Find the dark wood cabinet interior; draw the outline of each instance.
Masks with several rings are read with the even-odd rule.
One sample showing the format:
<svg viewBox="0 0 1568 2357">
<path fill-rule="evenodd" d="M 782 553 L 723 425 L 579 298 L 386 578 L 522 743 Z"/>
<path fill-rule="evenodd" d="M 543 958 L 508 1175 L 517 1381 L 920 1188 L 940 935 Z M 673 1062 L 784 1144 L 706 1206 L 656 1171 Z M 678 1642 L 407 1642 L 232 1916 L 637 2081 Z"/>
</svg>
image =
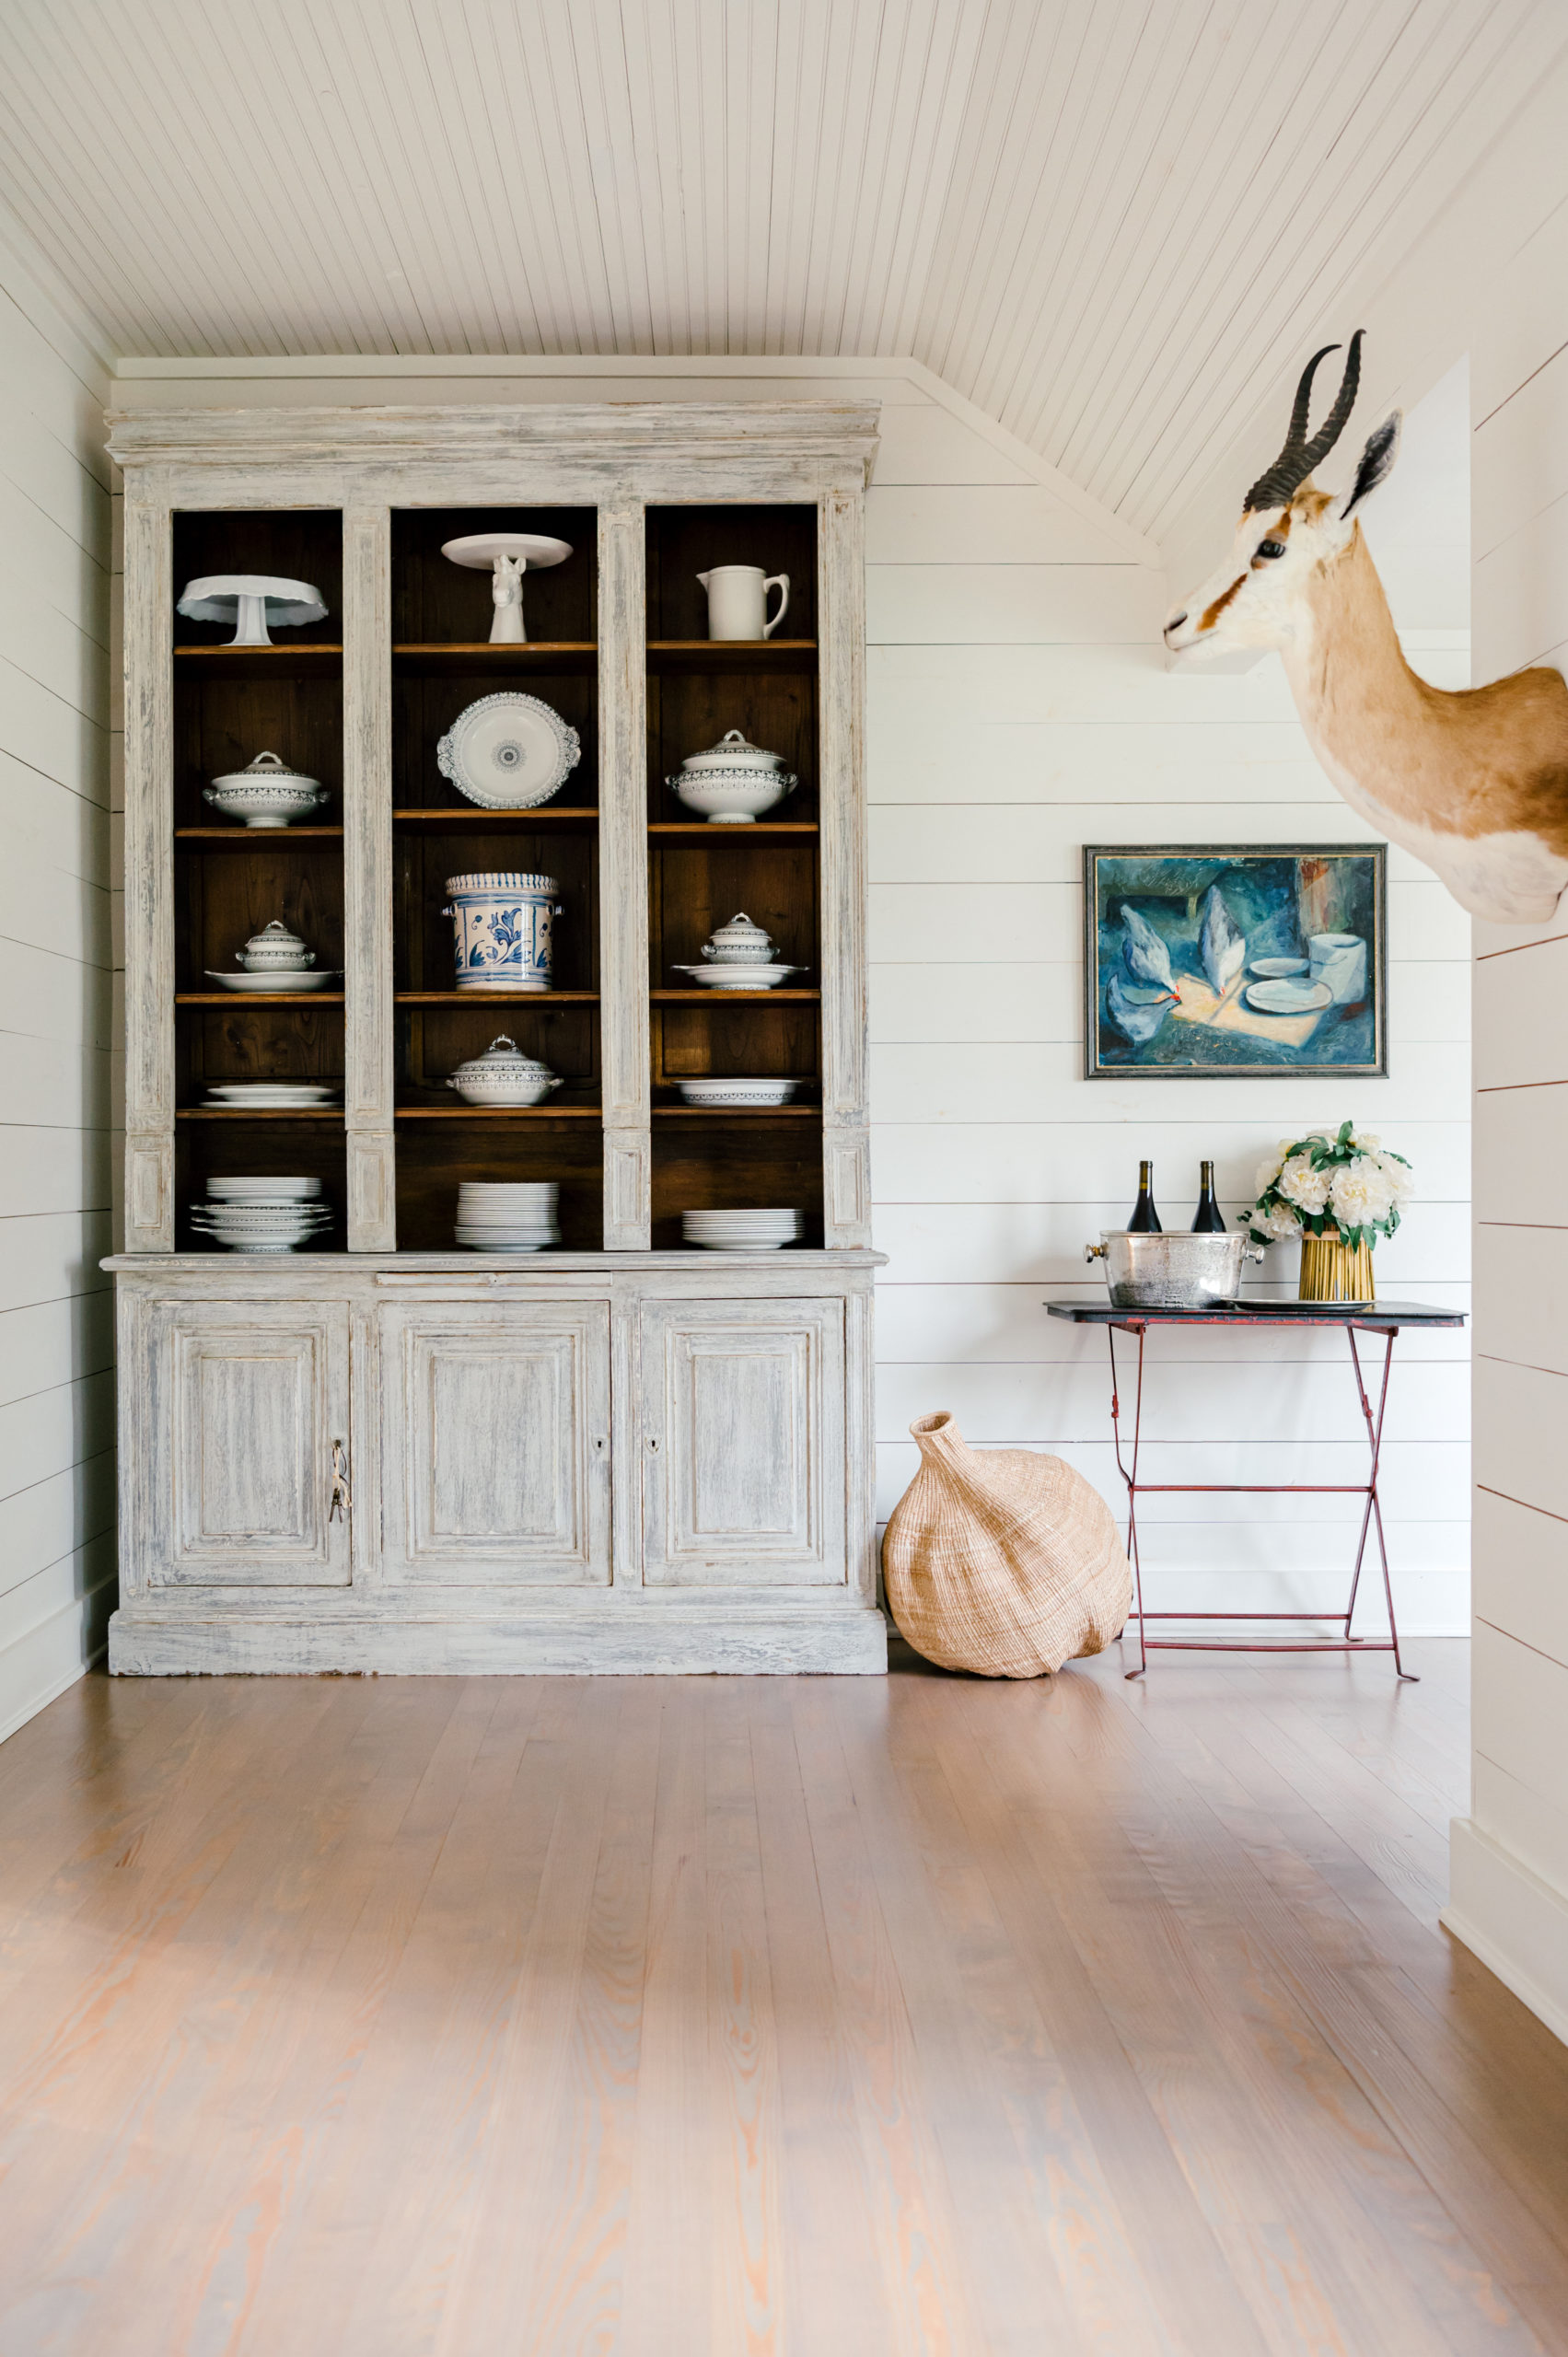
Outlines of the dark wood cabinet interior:
<svg viewBox="0 0 1568 2357">
<path fill-rule="evenodd" d="M 395 1126 L 399 1247 L 448 1249 L 460 1179 L 557 1178 L 563 1244 L 590 1249 L 601 1243 L 602 1173 L 597 514 L 589 508 L 397 509 L 391 518 L 391 772 Z M 816 511 L 806 505 L 650 506 L 646 517 L 648 976 L 654 1244 L 679 1246 L 681 1211 L 708 1205 L 790 1204 L 806 1212 L 808 1242 L 821 1238 L 820 974 Z M 305 938 L 324 970 L 344 959 L 342 518 L 328 511 L 181 513 L 174 519 L 176 589 L 198 572 L 274 571 L 317 583 L 330 609 L 322 624 L 279 633 L 273 649 L 226 649 L 225 626 L 178 621 L 174 669 L 177 1065 L 181 1236 L 209 1175 L 312 1172 L 341 1198 L 344 1169 L 343 1112 L 231 1116 L 203 1102 L 215 1080 L 343 1077 L 345 1040 L 343 990 L 269 999 L 226 993 L 208 978 L 274 917 Z M 436 765 L 439 740 L 480 697 L 516 690 L 550 704 L 579 735 L 582 757 L 561 791 L 537 812 L 485 812 L 459 794 Z M 451 876 L 500 871 L 542 874 L 556 881 L 552 989 L 526 995 L 457 991 L 447 886 Z M 783 758 L 802 782 L 773 815 L 752 826 L 710 825 L 681 807 L 665 778 L 732 728 Z M 573 543 L 571 559 L 524 578 L 525 644 L 491 646 L 490 575 L 443 558 L 445 540 L 504 528 L 548 533 Z M 265 749 L 323 782 L 332 796 L 310 822 L 278 831 L 243 830 L 206 807 L 202 787 Z M 790 609 L 772 641 L 709 643 L 701 571 L 733 562 L 790 575 Z M 742 910 L 773 936 L 777 958 L 802 970 L 776 993 L 714 993 L 683 974 L 713 931 Z M 503 1035 L 549 1067 L 563 1084 L 537 1109 L 467 1109 L 447 1085 L 454 1069 Z M 790 1106 L 750 1113 L 689 1108 L 679 1092 L 683 1078 L 768 1074 L 798 1084 Z M 341 1217 L 322 1248 L 343 1243 Z"/>
</svg>

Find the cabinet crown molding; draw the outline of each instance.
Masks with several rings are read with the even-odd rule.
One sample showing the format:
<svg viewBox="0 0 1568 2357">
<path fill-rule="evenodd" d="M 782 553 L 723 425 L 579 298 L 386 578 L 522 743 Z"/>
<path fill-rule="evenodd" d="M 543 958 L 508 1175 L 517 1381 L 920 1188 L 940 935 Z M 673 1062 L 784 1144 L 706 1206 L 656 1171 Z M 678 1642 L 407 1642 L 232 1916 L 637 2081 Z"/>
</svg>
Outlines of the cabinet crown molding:
<svg viewBox="0 0 1568 2357">
<path fill-rule="evenodd" d="M 823 400 L 787 402 L 393 405 L 154 408 L 106 412 L 109 453 L 128 475 L 144 467 L 232 467 L 245 459 L 301 464 L 361 460 L 429 467 L 456 459 L 494 460 L 535 454 L 615 468 L 668 454 L 693 463 L 753 459 L 821 470 L 825 486 L 849 473 L 863 485 L 868 482 L 878 442 L 879 401 Z"/>
</svg>

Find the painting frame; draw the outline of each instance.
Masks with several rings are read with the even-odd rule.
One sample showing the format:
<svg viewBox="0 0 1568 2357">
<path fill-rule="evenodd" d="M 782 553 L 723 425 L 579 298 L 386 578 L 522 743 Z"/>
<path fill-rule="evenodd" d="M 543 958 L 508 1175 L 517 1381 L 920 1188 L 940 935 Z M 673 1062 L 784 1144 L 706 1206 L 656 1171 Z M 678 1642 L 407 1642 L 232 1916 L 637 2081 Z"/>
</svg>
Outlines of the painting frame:
<svg viewBox="0 0 1568 2357">
<path fill-rule="evenodd" d="M 1084 951 L 1083 994 L 1085 1075 L 1089 1080 L 1341 1079 L 1388 1076 L 1388 843 L 1097 844 L 1083 848 Z M 1235 895 L 1254 907 L 1266 890 L 1275 906 L 1269 922 L 1274 935 L 1289 930 L 1289 910 L 1280 900 L 1281 867 L 1298 863 L 1295 883 L 1298 908 L 1307 890 L 1355 911 L 1359 931 L 1311 936 L 1365 942 L 1364 965 L 1350 970 L 1365 986 L 1365 999 L 1332 1004 L 1315 1018 L 1260 1025 L 1243 999 L 1247 962 L 1233 985 L 1217 993 L 1200 970 L 1174 973 L 1179 1025 L 1160 1021 L 1147 1041 L 1118 1028 L 1129 1020 L 1126 998 L 1149 999 L 1161 988 L 1159 981 L 1128 991 L 1138 977 L 1114 964 L 1107 938 L 1111 904 L 1144 900 L 1164 947 L 1179 967 L 1194 968 L 1198 951 L 1192 910 L 1224 872 L 1239 877 Z M 1188 914 L 1167 917 L 1164 905 L 1186 899 Z M 1131 1017 L 1140 1027 L 1158 1011 L 1138 1005 Z M 1334 875 L 1331 864 L 1343 862 L 1364 872 Z M 1309 970 L 1298 988 L 1323 985 Z M 1120 994 L 1113 1004 L 1109 987 L 1114 975 Z"/>
</svg>

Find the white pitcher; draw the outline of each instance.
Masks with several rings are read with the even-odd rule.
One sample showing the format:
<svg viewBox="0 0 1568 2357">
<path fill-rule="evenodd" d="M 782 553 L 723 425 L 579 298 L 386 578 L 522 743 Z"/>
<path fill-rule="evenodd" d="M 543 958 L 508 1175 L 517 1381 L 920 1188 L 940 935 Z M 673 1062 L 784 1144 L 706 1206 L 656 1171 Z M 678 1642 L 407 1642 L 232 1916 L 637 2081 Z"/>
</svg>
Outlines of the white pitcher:
<svg viewBox="0 0 1568 2357">
<path fill-rule="evenodd" d="M 708 596 L 709 640 L 719 641 L 765 640 L 771 637 L 788 608 L 789 575 L 765 576 L 761 567 L 729 563 L 696 575 Z M 781 592 L 778 609 L 770 620 L 767 615 L 767 593 L 776 586 Z"/>
</svg>

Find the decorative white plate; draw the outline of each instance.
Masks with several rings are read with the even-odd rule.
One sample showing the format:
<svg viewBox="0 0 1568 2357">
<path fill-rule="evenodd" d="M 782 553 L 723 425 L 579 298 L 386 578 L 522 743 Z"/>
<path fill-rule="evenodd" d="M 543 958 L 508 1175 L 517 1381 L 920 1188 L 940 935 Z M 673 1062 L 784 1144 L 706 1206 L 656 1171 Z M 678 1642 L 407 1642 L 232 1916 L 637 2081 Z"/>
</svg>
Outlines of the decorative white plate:
<svg viewBox="0 0 1568 2357">
<path fill-rule="evenodd" d="M 766 991 L 773 988 L 792 975 L 806 970 L 791 965 L 763 964 L 751 961 L 736 960 L 698 966 L 678 965 L 674 970 L 689 974 L 699 983 L 716 990 Z"/>
<path fill-rule="evenodd" d="M 210 1084 L 210 1092 L 214 1097 L 237 1102 L 254 1102 L 279 1096 L 325 1102 L 334 1101 L 341 1092 L 335 1084 L 319 1084 L 302 1080 L 297 1082 L 283 1081 Z"/>
<path fill-rule="evenodd" d="M 518 691 L 505 691 L 477 700 L 461 713 L 437 746 L 437 767 L 466 798 L 486 809 L 527 809 L 540 806 L 555 795 L 581 757 L 579 735 L 546 702 Z"/>
<path fill-rule="evenodd" d="M 236 992 L 267 994 L 315 992 L 331 988 L 342 980 L 341 973 L 320 970 L 287 970 L 276 971 L 238 972 L 206 970 L 206 978 L 217 981 L 223 988 Z"/>
<path fill-rule="evenodd" d="M 763 1077 L 707 1077 L 681 1081 L 677 1084 L 683 1100 L 691 1106 L 733 1109 L 782 1107 L 792 1098 L 797 1084 L 794 1079 Z"/>
<path fill-rule="evenodd" d="M 1249 987 L 1245 994 L 1247 1004 L 1259 1011 L 1280 1016 L 1293 1016 L 1322 1010 L 1332 1003 L 1333 993 L 1327 984 L 1276 980 L 1259 982 Z"/>
</svg>

